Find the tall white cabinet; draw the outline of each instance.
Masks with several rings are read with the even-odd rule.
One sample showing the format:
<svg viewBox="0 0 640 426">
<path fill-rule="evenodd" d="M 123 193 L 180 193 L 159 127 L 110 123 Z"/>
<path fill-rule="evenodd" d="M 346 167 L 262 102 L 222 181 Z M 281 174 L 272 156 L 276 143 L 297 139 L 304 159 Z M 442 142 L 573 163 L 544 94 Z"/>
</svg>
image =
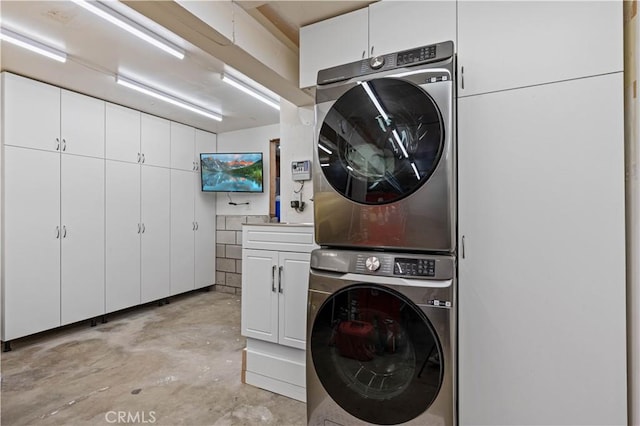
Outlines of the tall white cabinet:
<svg viewBox="0 0 640 426">
<path fill-rule="evenodd" d="M 468 2 L 458 2 L 458 146 L 459 240 L 458 408 L 460 425 L 529 424 L 627 424 L 626 399 L 625 239 L 622 2 Z"/>
<path fill-rule="evenodd" d="M 2 340 L 6 341 L 50 328 L 104 314 L 104 102 L 4 72 L 2 76 L 3 94 L 4 195 L 4 284 Z M 75 116 L 81 117 L 82 121 L 71 120 Z"/>
<path fill-rule="evenodd" d="M 216 135 L 134 110 L 9 73 L 2 74 L 2 94 L 3 202 L 2 340 L 6 342 L 55 327 L 97 317 L 117 310 L 168 297 L 179 292 L 212 285 L 215 279 L 215 195 L 195 193 L 200 179 L 195 162 L 197 148 L 213 153 L 216 148 Z M 174 127 L 193 135 L 186 162 L 187 176 L 185 186 L 191 211 L 188 215 L 190 254 L 171 250 L 172 222 L 172 193 L 172 131 Z M 171 265 L 182 261 L 190 266 L 191 274 L 181 291 L 172 291 Z M 177 159 L 181 157 L 176 146 Z"/>
</svg>

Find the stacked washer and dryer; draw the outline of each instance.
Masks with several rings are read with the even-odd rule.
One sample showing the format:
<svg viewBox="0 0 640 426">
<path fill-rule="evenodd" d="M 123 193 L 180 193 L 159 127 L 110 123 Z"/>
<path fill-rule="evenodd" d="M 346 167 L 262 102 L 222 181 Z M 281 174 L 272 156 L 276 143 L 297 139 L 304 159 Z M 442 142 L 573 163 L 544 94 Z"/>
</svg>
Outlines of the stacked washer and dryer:
<svg viewBox="0 0 640 426">
<path fill-rule="evenodd" d="M 453 42 L 446 42 L 369 59 L 319 71 L 316 95 L 316 144 L 314 190 L 315 239 L 320 248 L 311 254 L 307 332 L 307 412 L 309 425 L 405 424 L 426 425 L 447 425 L 456 424 L 456 246 L 457 214 L 454 81 L 455 61 Z"/>
</svg>

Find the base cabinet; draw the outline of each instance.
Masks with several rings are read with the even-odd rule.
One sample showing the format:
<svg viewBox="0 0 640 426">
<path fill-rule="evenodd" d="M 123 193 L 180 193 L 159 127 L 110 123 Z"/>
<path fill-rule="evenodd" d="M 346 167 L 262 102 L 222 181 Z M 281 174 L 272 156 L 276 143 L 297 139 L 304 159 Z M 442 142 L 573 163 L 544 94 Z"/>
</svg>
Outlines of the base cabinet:
<svg viewBox="0 0 640 426">
<path fill-rule="evenodd" d="M 300 400 L 305 401 L 305 381 L 304 377 L 306 332 L 306 304 L 307 300 L 310 253 L 316 246 L 313 242 L 313 228 L 309 226 L 261 225 L 245 225 L 243 229 L 242 300 L 241 328 L 243 335 L 247 337 L 245 382 Z"/>
</svg>

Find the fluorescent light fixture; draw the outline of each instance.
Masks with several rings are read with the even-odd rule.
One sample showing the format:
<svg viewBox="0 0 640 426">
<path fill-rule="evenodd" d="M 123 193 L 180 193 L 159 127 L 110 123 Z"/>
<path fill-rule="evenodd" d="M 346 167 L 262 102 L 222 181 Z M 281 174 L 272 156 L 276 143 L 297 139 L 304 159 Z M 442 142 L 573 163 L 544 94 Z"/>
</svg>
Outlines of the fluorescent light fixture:
<svg viewBox="0 0 640 426">
<path fill-rule="evenodd" d="M 66 53 L 48 46 L 17 33 L 4 28 L 0 28 L 0 39 L 39 54 L 63 63 L 65 63 L 67 58 Z"/>
<path fill-rule="evenodd" d="M 172 96 L 124 77 L 117 75 L 116 78 L 116 82 L 121 85 L 169 103 L 218 121 L 222 121 L 222 117 L 221 115 Z"/>
<path fill-rule="evenodd" d="M 170 54 L 180 59 L 185 58 L 184 50 L 151 31 L 134 21 L 107 6 L 101 2 L 96 1 L 78 0 L 71 0 L 76 4 L 137 37 Z"/>
<path fill-rule="evenodd" d="M 244 92 L 268 105 L 275 109 L 280 110 L 279 100 L 272 99 L 264 94 L 259 92 L 245 84 L 223 73 L 222 77 L 222 81 Z"/>
</svg>

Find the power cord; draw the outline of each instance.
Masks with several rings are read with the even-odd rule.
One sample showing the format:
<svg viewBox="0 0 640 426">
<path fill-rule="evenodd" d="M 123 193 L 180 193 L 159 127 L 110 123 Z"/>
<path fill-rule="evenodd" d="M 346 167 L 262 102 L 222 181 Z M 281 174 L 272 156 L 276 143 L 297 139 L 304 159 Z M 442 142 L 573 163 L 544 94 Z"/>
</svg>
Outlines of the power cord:
<svg viewBox="0 0 640 426">
<path fill-rule="evenodd" d="M 247 202 L 239 203 L 233 202 L 232 198 L 231 197 L 230 193 L 227 192 L 227 195 L 229 199 L 229 203 L 227 204 L 236 206 L 241 205 L 248 205 L 251 203 Z"/>
<path fill-rule="evenodd" d="M 302 200 L 302 196 L 300 195 L 298 200 L 292 200 L 291 203 L 291 207 L 293 208 L 299 213 L 303 212 L 305 206 L 305 202 L 303 201 Z M 300 189 L 296 190 L 298 191 L 294 190 L 294 194 L 301 194 L 302 191 L 305 183 L 305 181 L 301 181 Z"/>
</svg>

